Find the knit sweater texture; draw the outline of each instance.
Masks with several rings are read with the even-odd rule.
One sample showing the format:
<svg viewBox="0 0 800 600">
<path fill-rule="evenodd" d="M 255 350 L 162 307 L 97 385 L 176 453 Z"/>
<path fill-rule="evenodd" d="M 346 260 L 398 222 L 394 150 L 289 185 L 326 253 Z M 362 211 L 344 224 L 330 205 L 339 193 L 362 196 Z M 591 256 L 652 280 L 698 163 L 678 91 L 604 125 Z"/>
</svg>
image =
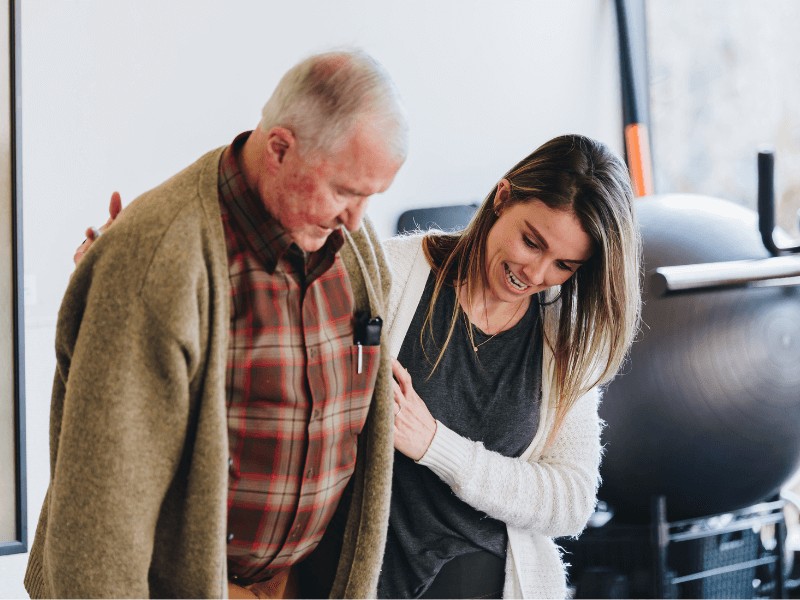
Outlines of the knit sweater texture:
<svg viewBox="0 0 800 600">
<path fill-rule="evenodd" d="M 510 458 L 488 450 L 478 441 L 466 439 L 440 423 L 429 449 L 419 462 L 429 468 L 448 484 L 460 499 L 488 515 L 505 523 L 508 531 L 508 541 L 504 598 L 565 598 L 567 593 L 565 571 L 554 537 L 577 535 L 582 531 L 594 508 L 599 479 L 601 421 L 598 414 L 599 393 L 596 388 L 580 398 L 569 412 L 553 444 L 545 448 L 545 442 L 553 426 L 555 414 L 555 390 L 553 354 L 545 342 L 542 370 L 542 397 L 538 431 L 527 451 L 519 458 Z M 397 356 L 422 294 L 430 269 L 422 249 L 421 234 L 390 239 L 384 245 L 392 270 L 393 286 L 389 301 L 390 352 Z M 553 305 L 542 312 L 544 329 L 552 340 L 557 315 Z"/>
<path fill-rule="evenodd" d="M 81 261 L 70 281 L 60 309 L 56 335 L 57 366 L 52 393 L 50 444 L 51 477 L 30 556 L 24 584 L 32 597 L 223 597 L 226 593 L 226 545 L 228 454 L 225 384 L 229 318 L 229 286 L 227 256 L 217 194 L 220 147 L 131 204 Z M 384 335 L 379 372 L 367 421 L 360 438 L 350 508 L 331 597 L 371 597 L 375 596 L 388 518 L 392 458 L 391 369 Z M 349 236 L 340 253 L 349 273 L 356 309 L 384 316 L 390 281 L 383 253 L 369 223 Z"/>
</svg>

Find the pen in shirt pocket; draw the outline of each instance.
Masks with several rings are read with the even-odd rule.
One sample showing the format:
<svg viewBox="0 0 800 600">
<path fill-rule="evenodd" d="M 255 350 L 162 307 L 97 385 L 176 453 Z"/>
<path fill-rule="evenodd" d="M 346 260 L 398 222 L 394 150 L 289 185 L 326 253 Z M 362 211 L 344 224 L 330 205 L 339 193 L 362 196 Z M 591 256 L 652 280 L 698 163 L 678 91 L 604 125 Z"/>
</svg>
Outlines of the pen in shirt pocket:
<svg viewBox="0 0 800 600">
<path fill-rule="evenodd" d="M 354 344 L 358 347 L 357 354 L 357 374 L 363 373 L 363 346 L 379 346 L 383 320 L 378 316 L 374 317 L 370 317 L 368 313 L 361 311 L 355 314 L 353 327 L 354 333 Z"/>
</svg>

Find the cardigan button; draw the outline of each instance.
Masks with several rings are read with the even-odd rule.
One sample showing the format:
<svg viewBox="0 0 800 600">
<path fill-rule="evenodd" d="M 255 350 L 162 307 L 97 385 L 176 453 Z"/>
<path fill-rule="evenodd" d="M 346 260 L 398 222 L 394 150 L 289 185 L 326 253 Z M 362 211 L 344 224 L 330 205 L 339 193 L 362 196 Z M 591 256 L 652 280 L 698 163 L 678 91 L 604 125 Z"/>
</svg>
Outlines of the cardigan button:
<svg viewBox="0 0 800 600">
<path fill-rule="evenodd" d="M 234 538 L 234 534 L 232 533 L 228 533 L 227 536 L 227 541 L 228 543 L 232 542 Z"/>
</svg>

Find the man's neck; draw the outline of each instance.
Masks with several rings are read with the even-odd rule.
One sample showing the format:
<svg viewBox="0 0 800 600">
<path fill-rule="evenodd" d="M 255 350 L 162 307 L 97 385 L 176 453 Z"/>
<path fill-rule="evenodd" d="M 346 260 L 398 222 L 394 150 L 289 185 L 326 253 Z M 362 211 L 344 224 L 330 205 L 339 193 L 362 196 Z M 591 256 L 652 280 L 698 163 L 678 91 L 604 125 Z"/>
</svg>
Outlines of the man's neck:
<svg viewBox="0 0 800 600">
<path fill-rule="evenodd" d="M 240 166 L 246 182 L 251 191 L 260 198 L 268 212 L 272 213 L 270 210 L 268 199 L 264 198 L 260 190 L 267 189 L 271 186 L 265 185 L 265 181 L 269 179 L 270 174 L 263 162 L 263 157 L 265 156 L 267 139 L 265 133 L 259 128 L 255 128 L 243 145 L 240 156 Z"/>
</svg>

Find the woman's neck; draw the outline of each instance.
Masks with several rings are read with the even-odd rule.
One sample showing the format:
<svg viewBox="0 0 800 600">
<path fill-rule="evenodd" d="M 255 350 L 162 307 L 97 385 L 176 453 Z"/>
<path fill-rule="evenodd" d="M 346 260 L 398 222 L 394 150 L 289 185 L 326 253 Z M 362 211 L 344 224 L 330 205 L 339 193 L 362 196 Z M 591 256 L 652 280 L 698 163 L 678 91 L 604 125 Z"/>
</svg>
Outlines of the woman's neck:
<svg viewBox="0 0 800 600">
<path fill-rule="evenodd" d="M 457 286 L 457 296 L 460 306 L 467 316 L 470 322 L 486 334 L 493 335 L 512 328 L 522 319 L 530 304 L 530 296 L 526 296 L 518 302 L 506 302 L 496 299 L 486 292 L 482 284 L 472 290 L 471 298 L 469 297 L 466 285 Z"/>
</svg>

